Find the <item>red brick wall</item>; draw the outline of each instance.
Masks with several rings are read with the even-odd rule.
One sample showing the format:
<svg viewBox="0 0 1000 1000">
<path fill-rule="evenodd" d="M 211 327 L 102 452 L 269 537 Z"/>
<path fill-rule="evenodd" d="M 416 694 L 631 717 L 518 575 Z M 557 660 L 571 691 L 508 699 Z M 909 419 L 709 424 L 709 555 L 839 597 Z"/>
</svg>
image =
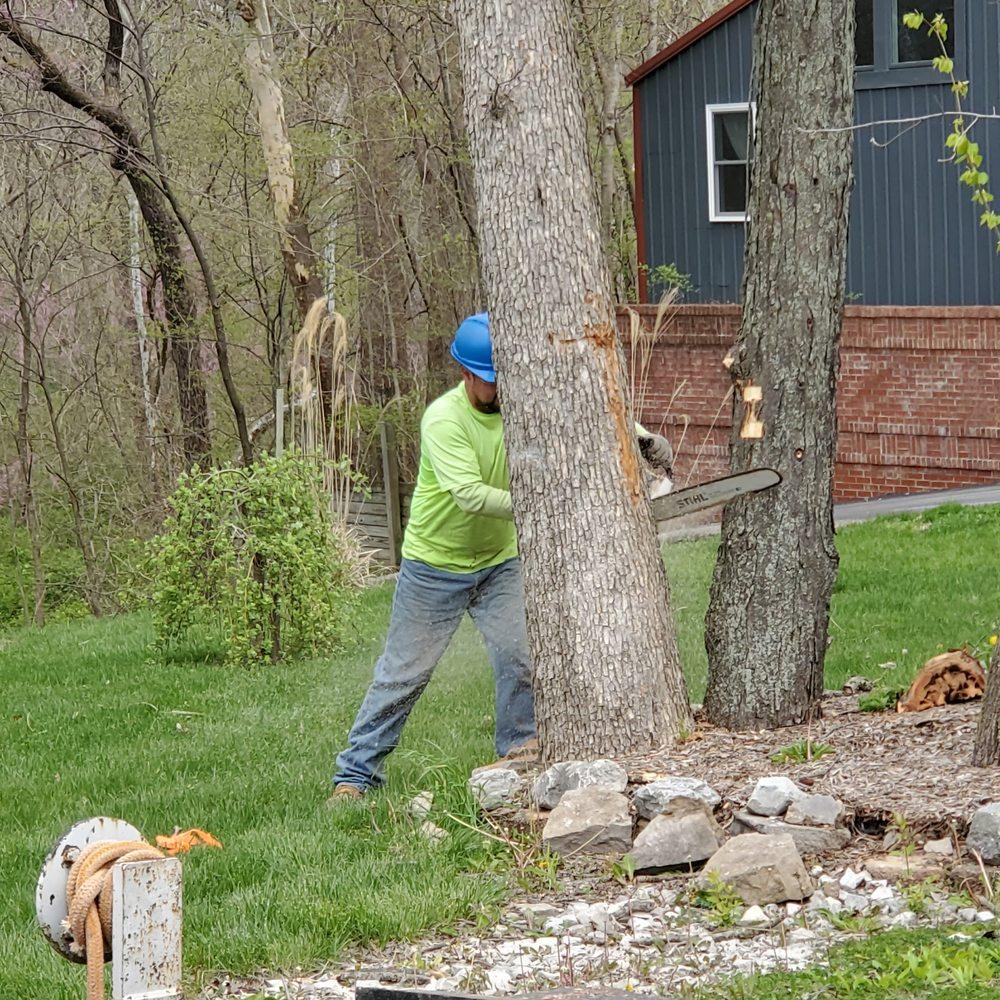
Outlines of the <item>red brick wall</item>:
<svg viewBox="0 0 1000 1000">
<path fill-rule="evenodd" d="M 842 339 L 838 405 L 839 432 L 836 495 L 840 501 L 1000 481 L 1000 307 L 847 307 Z M 728 444 L 732 422 L 729 375 L 720 362 L 736 337 L 740 312 L 737 304 L 675 306 L 650 352 L 644 391 L 641 349 L 632 349 L 626 336 L 626 355 L 635 371 L 640 418 L 649 429 L 662 427 L 675 446 L 680 485 L 724 474 L 728 471 Z M 632 306 L 648 330 L 654 324 L 655 306 Z M 625 308 L 618 313 L 622 330 L 627 333 L 630 321 Z"/>
</svg>

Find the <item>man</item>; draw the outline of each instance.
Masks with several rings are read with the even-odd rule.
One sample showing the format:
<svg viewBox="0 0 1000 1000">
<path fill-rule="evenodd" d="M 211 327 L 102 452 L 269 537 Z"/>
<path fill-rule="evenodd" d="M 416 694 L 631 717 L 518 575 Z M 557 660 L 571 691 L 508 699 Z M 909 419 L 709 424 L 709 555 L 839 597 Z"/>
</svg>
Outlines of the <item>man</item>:
<svg viewBox="0 0 1000 1000">
<path fill-rule="evenodd" d="M 520 564 L 509 490 L 509 479 L 487 313 L 469 316 L 456 331 L 450 353 L 462 370 L 462 382 L 428 406 L 421 423 L 421 455 L 385 649 L 375 668 L 374 677 L 350 733 L 347 748 L 337 758 L 332 801 L 357 798 L 383 782 L 382 763 L 398 743 L 404 724 L 466 612 L 470 614 L 484 639 L 495 678 L 495 749 L 501 760 L 527 759 L 538 754 Z M 646 458 L 667 468 L 673 455 L 666 439 L 641 431 Z"/>
</svg>

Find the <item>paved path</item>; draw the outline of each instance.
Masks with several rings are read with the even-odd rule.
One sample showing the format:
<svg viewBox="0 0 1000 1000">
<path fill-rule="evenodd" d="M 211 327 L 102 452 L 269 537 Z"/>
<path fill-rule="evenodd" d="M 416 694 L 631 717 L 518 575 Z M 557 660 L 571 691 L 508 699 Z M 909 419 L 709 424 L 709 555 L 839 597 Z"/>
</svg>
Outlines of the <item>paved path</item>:
<svg viewBox="0 0 1000 1000">
<path fill-rule="evenodd" d="M 873 519 L 879 516 L 905 513 L 922 512 L 944 504 L 953 503 L 970 506 L 990 504 L 1000 504 L 1000 482 L 987 485 L 925 492 L 836 505 L 834 509 L 834 518 L 836 527 Z M 678 519 L 677 524 L 660 533 L 663 541 L 677 541 L 711 536 L 719 533 L 720 527 L 718 522 L 707 524 L 684 524 L 682 519 Z"/>
</svg>

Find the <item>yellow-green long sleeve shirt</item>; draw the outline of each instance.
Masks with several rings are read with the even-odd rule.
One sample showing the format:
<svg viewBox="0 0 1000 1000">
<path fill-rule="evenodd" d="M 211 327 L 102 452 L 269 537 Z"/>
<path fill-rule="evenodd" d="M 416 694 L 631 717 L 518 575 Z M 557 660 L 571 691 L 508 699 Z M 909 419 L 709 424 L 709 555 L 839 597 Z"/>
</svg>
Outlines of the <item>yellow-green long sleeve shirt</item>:
<svg viewBox="0 0 1000 1000">
<path fill-rule="evenodd" d="M 421 423 L 421 452 L 418 476 L 402 548 L 403 556 L 452 573 L 474 573 L 517 556 L 517 539 L 512 517 L 508 473 L 501 414 L 480 413 L 470 402 L 463 383 L 436 399 L 426 410 Z"/>
</svg>

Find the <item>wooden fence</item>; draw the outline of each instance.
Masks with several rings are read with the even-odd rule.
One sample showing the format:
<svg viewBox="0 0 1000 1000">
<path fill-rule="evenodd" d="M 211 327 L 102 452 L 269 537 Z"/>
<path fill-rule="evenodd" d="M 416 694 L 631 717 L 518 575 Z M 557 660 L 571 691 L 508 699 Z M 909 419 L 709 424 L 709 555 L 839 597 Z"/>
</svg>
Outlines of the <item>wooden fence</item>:
<svg viewBox="0 0 1000 1000">
<path fill-rule="evenodd" d="M 398 459 L 394 431 L 390 424 L 382 424 L 380 431 L 382 477 L 381 489 L 352 497 L 349 507 L 349 522 L 361 536 L 363 544 L 373 553 L 378 562 L 394 569 L 399 565 L 402 536 L 410 505 L 410 491 L 400 486 L 398 467 Z"/>
</svg>

